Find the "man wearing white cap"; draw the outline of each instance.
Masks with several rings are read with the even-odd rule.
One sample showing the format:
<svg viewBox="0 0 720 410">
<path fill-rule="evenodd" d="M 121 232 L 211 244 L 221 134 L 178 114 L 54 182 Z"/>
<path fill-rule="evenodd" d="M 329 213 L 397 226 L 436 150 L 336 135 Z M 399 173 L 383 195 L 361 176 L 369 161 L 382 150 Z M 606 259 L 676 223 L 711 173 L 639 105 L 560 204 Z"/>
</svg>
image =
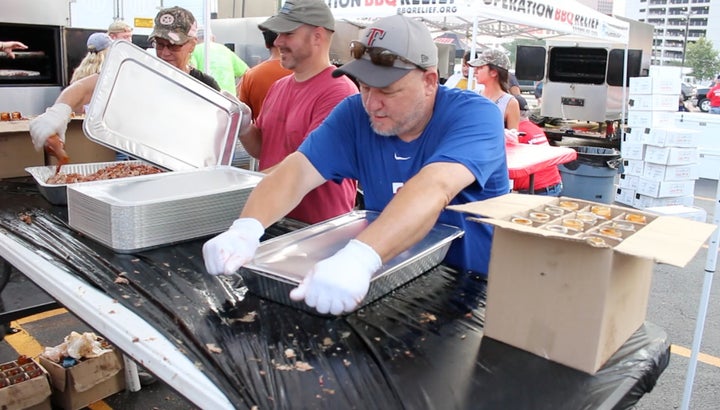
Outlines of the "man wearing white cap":
<svg viewBox="0 0 720 410">
<path fill-rule="evenodd" d="M 429 30 L 418 21 L 398 14 L 373 22 L 363 33 L 360 40 L 351 42 L 351 54 L 355 59 L 335 71 L 335 75 L 353 75 L 360 84 L 360 94 L 345 99 L 317 129 L 311 133 L 296 153 L 290 155 L 254 189 L 239 218 L 228 231 L 208 241 L 203 248 L 206 268 L 210 274 L 231 274 L 253 257 L 265 228 L 279 219 L 309 190 L 326 181 L 349 177 L 357 179 L 364 190 L 366 209 L 380 211 L 381 215 L 334 255 L 317 263 L 290 296 L 294 301 L 303 301 L 321 313 L 339 314 L 355 310 L 366 295 L 372 276 L 383 264 L 421 240 L 437 222 L 458 226 L 465 230 L 465 236 L 453 243 L 444 262 L 466 273 L 487 274 L 492 229 L 488 226 L 466 221 L 462 214 L 443 210 L 447 205 L 464 203 L 502 195 L 509 191 L 503 125 L 499 110 L 492 102 L 476 94 L 438 85 L 437 50 Z"/>
</svg>

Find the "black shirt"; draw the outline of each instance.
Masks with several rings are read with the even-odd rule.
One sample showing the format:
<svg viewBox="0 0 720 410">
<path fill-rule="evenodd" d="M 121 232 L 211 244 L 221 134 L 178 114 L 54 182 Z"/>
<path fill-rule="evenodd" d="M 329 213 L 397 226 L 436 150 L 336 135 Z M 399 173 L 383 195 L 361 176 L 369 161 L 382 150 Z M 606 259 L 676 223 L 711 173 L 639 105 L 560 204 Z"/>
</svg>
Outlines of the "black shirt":
<svg viewBox="0 0 720 410">
<path fill-rule="evenodd" d="M 201 71 L 191 67 L 189 75 L 198 80 L 209 86 L 219 92 L 220 88 L 216 81 L 213 77 L 202 72 Z"/>
</svg>

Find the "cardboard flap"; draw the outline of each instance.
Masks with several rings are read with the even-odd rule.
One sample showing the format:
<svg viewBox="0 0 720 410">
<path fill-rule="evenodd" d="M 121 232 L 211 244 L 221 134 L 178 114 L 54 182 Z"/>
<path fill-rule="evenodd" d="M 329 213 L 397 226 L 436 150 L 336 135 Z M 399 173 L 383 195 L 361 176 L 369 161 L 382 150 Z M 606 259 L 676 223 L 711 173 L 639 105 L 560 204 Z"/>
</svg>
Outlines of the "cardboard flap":
<svg viewBox="0 0 720 410">
<path fill-rule="evenodd" d="M 65 392 L 66 382 L 66 369 L 59 364 L 52 361 L 41 356 L 39 358 L 41 366 L 47 371 L 50 376 L 50 381 L 53 388 L 61 392 Z"/>
<path fill-rule="evenodd" d="M 511 193 L 502 196 L 486 199 L 487 200 L 473 202 L 460 205 L 451 205 L 445 209 L 499 219 L 511 216 L 511 215 L 524 212 L 529 208 L 533 208 L 556 202 L 559 198 L 542 195 L 535 195 Z"/>
<path fill-rule="evenodd" d="M 122 365 L 115 351 L 110 351 L 99 356 L 82 362 L 70 369 L 72 384 L 76 392 L 83 392 L 88 390 L 96 385 L 105 381 L 111 378 L 118 373 L 122 369 Z"/>
<path fill-rule="evenodd" d="M 629 237 L 614 248 L 618 251 L 625 254 L 653 259 L 658 262 L 680 267 L 686 266 L 714 231 L 717 226 L 671 216 L 664 216 L 656 219 L 635 234 Z"/>
</svg>

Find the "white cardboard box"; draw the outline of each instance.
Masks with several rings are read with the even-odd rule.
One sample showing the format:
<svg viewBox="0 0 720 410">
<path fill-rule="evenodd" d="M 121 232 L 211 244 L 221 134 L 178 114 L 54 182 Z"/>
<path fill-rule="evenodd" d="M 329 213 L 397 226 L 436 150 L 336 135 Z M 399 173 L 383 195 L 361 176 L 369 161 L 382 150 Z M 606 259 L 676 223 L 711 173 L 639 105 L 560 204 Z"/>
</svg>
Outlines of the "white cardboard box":
<svg viewBox="0 0 720 410">
<path fill-rule="evenodd" d="M 669 128 L 656 127 L 649 129 L 649 132 L 643 134 L 643 143 L 651 145 L 665 147 L 665 146 L 684 147 L 697 147 L 698 145 L 697 136 L 700 132 L 688 129 L 671 127 Z"/>
<path fill-rule="evenodd" d="M 630 94 L 628 100 L 628 110 L 641 110 L 674 112 L 678 110 L 679 104 L 679 94 Z"/>
<path fill-rule="evenodd" d="M 557 198 L 535 195 L 510 194 L 499 197 L 447 208 L 477 216 L 474 221 L 495 226 L 490 264 L 484 335 L 593 375 L 641 325 L 645 319 L 652 274 L 656 262 L 682 267 L 690 261 L 714 230 L 716 226 L 669 216 L 656 217 L 647 213 L 647 224 L 614 246 L 592 246 L 584 237 L 552 232 L 540 226 L 526 226 L 510 222 L 513 215 L 524 214 L 561 201 L 575 201 L 585 208 L 595 203 L 571 198 Z M 622 219 L 626 213 L 643 214 L 637 210 L 602 204 L 595 205 L 611 207 L 613 217 Z"/>
<path fill-rule="evenodd" d="M 639 184 L 640 176 L 634 175 L 622 174 L 618 174 L 618 187 L 623 188 L 629 188 L 633 190 L 636 190 Z"/>
<path fill-rule="evenodd" d="M 688 206 L 694 206 L 694 196 L 690 195 L 674 197 L 666 197 L 658 198 L 637 193 L 636 193 L 633 207 L 640 209 L 644 209 L 652 207 L 677 205 Z"/>
<path fill-rule="evenodd" d="M 695 180 L 673 181 L 658 181 L 640 177 L 636 193 L 657 198 L 674 197 L 693 196 Z"/>
<path fill-rule="evenodd" d="M 623 142 L 621 145 L 621 155 L 623 159 L 634 160 L 643 160 L 645 152 L 645 145 L 641 143 L 633 143 Z"/>
<path fill-rule="evenodd" d="M 672 181 L 695 180 L 698 178 L 698 164 L 674 165 L 666 165 L 651 163 L 649 162 L 644 165 L 642 178 L 659 181 Z"/>
<path fill-rule="evenodd" d="M 697 163 L 698 159 L 698 148 L 680 147 L 660 147 L 648 145 L 645 148 L 644 161 L 652 163 L 670 165 L 680 165 Z"/>
<path fill-rule="evenodd" d="M 642 143 L 644 140 L 644 136 L 646 132 L 650 132 L 648 128 L 640 127 L 626 127 L 623 134 L 623 138 L 622 142 L 637 143 Z"/>
<path fill-rule="evenodd" d="M 635 189 L 629 188 L 618 187 L 616 190 L 615 201 L 624 205 L 633 206 L 634 204 L 635 193 L 636 193 Z"/>
<path fill-rule="evenodd" d="M 629 175 L 643 176 L 645 162 L 642 160 L 630 160 L 623 158 L 623 166 L 624 170 L 623 173 Z"/>
<path fill-rule="evenodd" d="M 720 151 L 715 151 L 700 149 L 698 163 L 698 177 L 703 178 L 717 180 L 720 178 Z"/>
<path fill-rule="evenodd" d="M 660 215 L 669 215 L 701 222 L 707 222 L 707 213 L 704 209 L 694 206 L 691 207 L 679 205 L 671 205 L 673 206 L 653 207 L 646 208 L 645 211 L 654 213 Z"/>
<path fill-rule="evenodd" d="M 655 127 L 671 127 L 675 125 L 675 118 L 674 113 L 656 111 L 642 110 L 629 110 L 627 114 L 627 125 L 630 127 L 650 128 Z"/>
<path fill-rule="evenodd" d="M 680 75 L 677 75 L 669 73 L 656 73 L 649 77 L 631 77 L 629 80 L 629 95 L 648 94 L 673 94 L 677 97 L 679 97 L 681 93 L 681 84 Z"/>
</svg>

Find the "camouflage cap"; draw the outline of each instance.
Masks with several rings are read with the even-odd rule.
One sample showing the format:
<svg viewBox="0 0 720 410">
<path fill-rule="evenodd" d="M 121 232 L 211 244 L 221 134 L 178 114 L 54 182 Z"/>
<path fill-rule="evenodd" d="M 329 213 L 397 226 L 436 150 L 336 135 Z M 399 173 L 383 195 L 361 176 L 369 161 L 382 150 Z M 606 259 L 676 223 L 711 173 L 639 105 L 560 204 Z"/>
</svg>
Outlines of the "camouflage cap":
<svg viewBox="0 0 720 410">
<path fill-rule="evenodd" d="M 303 24 L 319 27 L 323 27 L 331 31 L 335 31 L 335 19 L 326 1 L 320 0 L 286 0 L 278 14 L 271 17 L 259 25 L 261 29 L 266 29 L 278 33 L 286 33 L 294 31 Z"/>
<path fill-rule="evenodd" d="M 468 64 L 473 67 L 480 67 L 486 65 L 492 65 L 499 68 L 506 70 L 510 70 L 510 61 L 506 54 L 502 51 L 497 49 L 487 49 L 477 58 L 469 62 Z"/>
<path fill-rule="evenodd" d="M 196 20 L 191 12 L 183 8 L 175 6 L 170 8 L 163 9 L 159 11 L 155 18 L 153 30 L 149 37 L 150 42 L 156 38 L 163 38 L 173 44 L 184 44 L 192 38 L 196 38 L 197 34 L 197 24 Z"/>
</svg>

